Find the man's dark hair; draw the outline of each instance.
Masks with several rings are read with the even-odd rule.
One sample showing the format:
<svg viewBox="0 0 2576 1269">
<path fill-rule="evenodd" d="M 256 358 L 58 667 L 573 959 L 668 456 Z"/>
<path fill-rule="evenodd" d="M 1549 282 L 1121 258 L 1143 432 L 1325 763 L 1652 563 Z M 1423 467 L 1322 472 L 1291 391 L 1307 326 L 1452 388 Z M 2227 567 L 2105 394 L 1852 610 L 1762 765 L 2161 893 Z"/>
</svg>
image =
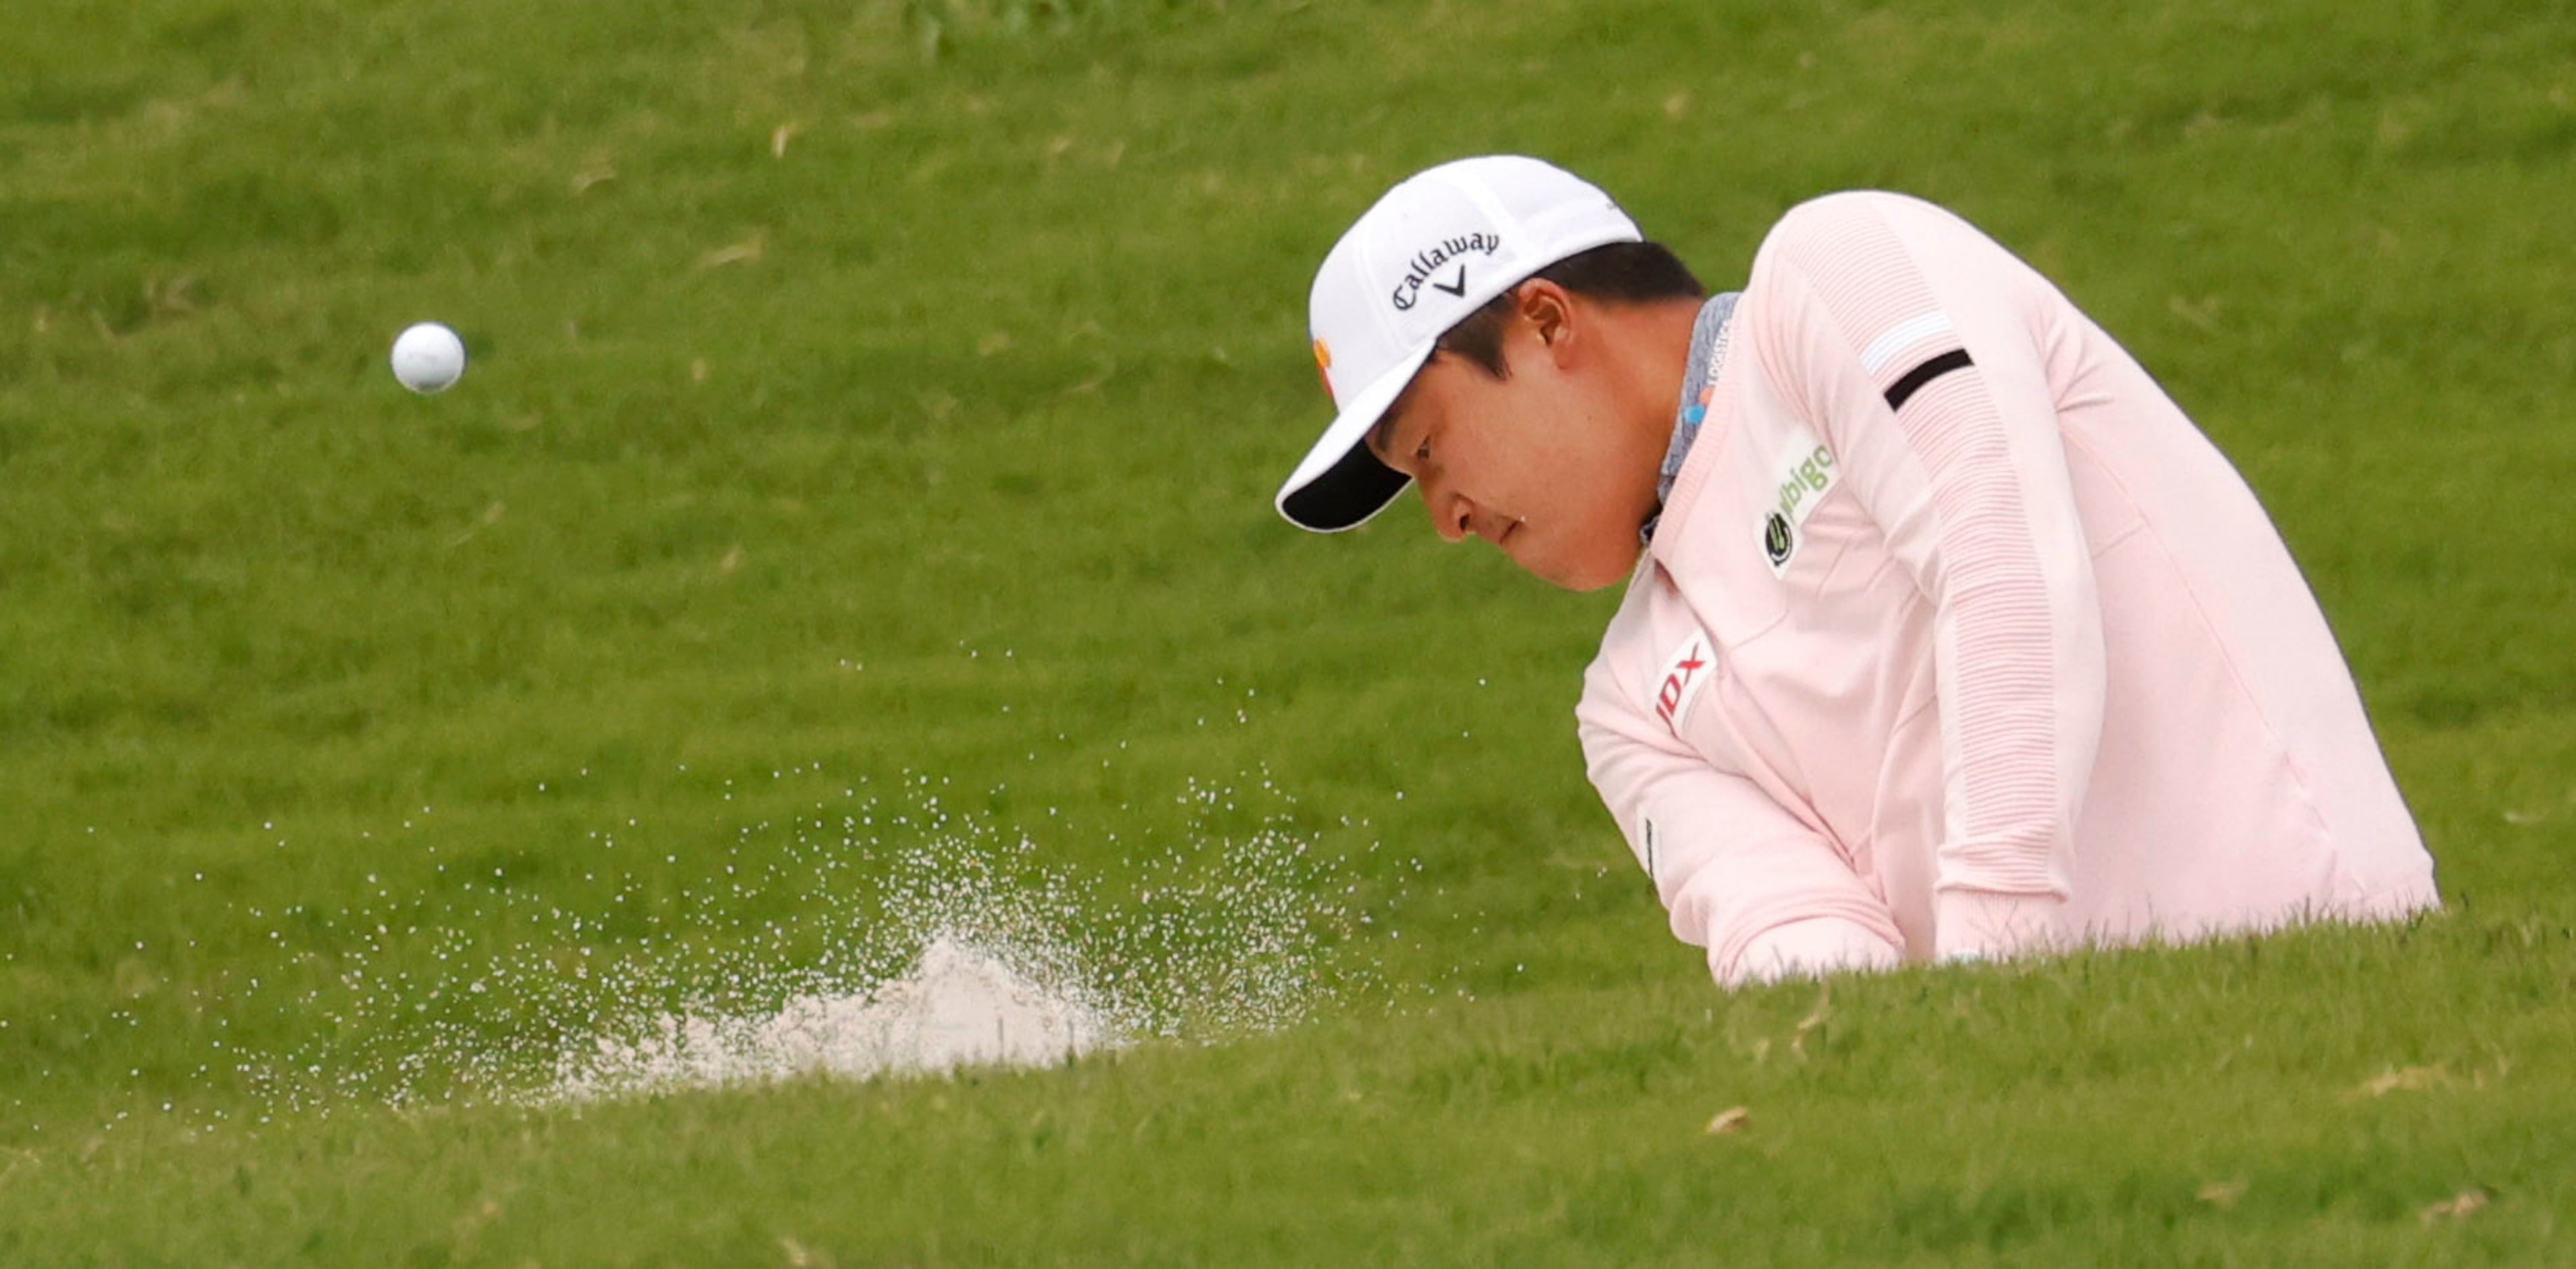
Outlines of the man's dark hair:
<svg viewBox="0 0 2576 1269">
<path fill-rule="evenodd" d="M 1659 242 L 1614 242 L 1570 255 L 1532 274 L 1588 299 L 1629 304 L 1705 297 L 1705 287 L 1674 253 Z M 1501 341 L 1515 310 L 1515 284 L 1445 332 L 1435 344 L 1436 351 L 1462 357 L 1498 380 L 1507 376 Z"/>
</svg>

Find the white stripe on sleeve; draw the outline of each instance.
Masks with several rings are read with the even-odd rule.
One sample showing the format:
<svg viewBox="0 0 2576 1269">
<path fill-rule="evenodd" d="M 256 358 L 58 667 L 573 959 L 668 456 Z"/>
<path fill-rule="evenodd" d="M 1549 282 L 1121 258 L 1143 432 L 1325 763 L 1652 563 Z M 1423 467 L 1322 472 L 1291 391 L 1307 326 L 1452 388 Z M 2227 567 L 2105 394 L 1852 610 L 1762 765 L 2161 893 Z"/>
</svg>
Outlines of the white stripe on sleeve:
<svg viewBox="0 0 2576 1269">
<path fill-rule="evenodd" d="M 1870 342 L 1863 351 L 1861 358 L 1865 372 L 1874 376 L 1895 356 L 1917 341 L 1932 335 L 1953 330 L 1953 321 L 1945 311 L 1933 310 L 1916 315 L 1888 328 Z"/>
</svg>

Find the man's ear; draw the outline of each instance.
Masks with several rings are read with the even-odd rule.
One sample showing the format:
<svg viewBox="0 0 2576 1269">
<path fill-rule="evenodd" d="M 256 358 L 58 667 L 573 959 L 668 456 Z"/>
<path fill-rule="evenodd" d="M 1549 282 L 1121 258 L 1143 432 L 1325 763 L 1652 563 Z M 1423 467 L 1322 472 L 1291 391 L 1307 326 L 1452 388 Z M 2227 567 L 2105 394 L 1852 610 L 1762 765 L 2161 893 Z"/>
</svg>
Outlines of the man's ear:
<svg viewBox="0 0 2576 1269">
<path fill-rule="evenodd" d="M 1578 333 L 1579 319 L 1573 295 L 1560 285 L 1542 278 L 1533 278 L 1523 283 L 1516 292 L 1519 316 L 1561 369 L 1570 363 Z"/>
</svg>

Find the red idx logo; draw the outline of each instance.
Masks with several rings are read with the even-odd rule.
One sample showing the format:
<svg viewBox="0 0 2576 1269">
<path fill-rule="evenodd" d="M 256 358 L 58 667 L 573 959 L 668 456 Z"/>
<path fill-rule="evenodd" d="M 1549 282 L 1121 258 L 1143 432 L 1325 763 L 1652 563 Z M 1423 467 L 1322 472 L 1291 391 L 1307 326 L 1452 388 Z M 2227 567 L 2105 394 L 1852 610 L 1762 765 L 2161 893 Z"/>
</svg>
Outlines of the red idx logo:
<svg viewBox="0 0 2576 1269">
<path fill-rule="evenodd" d="M 1704 635 L 1695 631 L 1666 663 L 1656 695 L 1655 714 L 1677 738 L 1696 695 L 1712 672 L 1714 656 Z"/>
</svg>

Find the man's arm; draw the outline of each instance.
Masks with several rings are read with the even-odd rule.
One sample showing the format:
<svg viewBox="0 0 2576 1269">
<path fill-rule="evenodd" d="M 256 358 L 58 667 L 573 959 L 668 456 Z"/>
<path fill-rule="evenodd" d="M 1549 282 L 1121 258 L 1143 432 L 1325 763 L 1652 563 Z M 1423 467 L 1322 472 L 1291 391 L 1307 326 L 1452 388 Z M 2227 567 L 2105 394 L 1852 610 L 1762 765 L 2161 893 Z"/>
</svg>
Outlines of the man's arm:
<svg viewBox="0 0 2576 1269">
<path fill-rule="evenodd" d="M 2043 359 L 2014 289 L 2021 267 L 2002 249 L 1931 206 L 1882 195 L 1840 195 L 1803 205 L 1781 221 L 1757 262 L 1774 302 L 1756 334 L 1766 369 L 1816 425 L 1850 490 L 1935 609 L 1935 667 L 1945 770 L 1945 830 L 1937 861 L 1936 947 L 1942 957 L 1985 956 L 2064 939 L 2060 911 L 2073 875 L 2073 834 L 2098 746 L 2106 681 L 2099 603 Z"/>
<path fill-rule="evenodd" d="M 1638 709 L 1606 656 L 1591 669 L 1577 717 L 1589 775 L 1664 902 L 1676 937 L 1705 949 L 1712 976 L 1724 986 L 1851 969 L 1891 969 L 1901 963 L 1902 937 L 1885 905 L 1828 840 L 1795 819 L 1748 779 L 1716 768 L 1671 740 L 1658 721 Z"/>
</svg>

